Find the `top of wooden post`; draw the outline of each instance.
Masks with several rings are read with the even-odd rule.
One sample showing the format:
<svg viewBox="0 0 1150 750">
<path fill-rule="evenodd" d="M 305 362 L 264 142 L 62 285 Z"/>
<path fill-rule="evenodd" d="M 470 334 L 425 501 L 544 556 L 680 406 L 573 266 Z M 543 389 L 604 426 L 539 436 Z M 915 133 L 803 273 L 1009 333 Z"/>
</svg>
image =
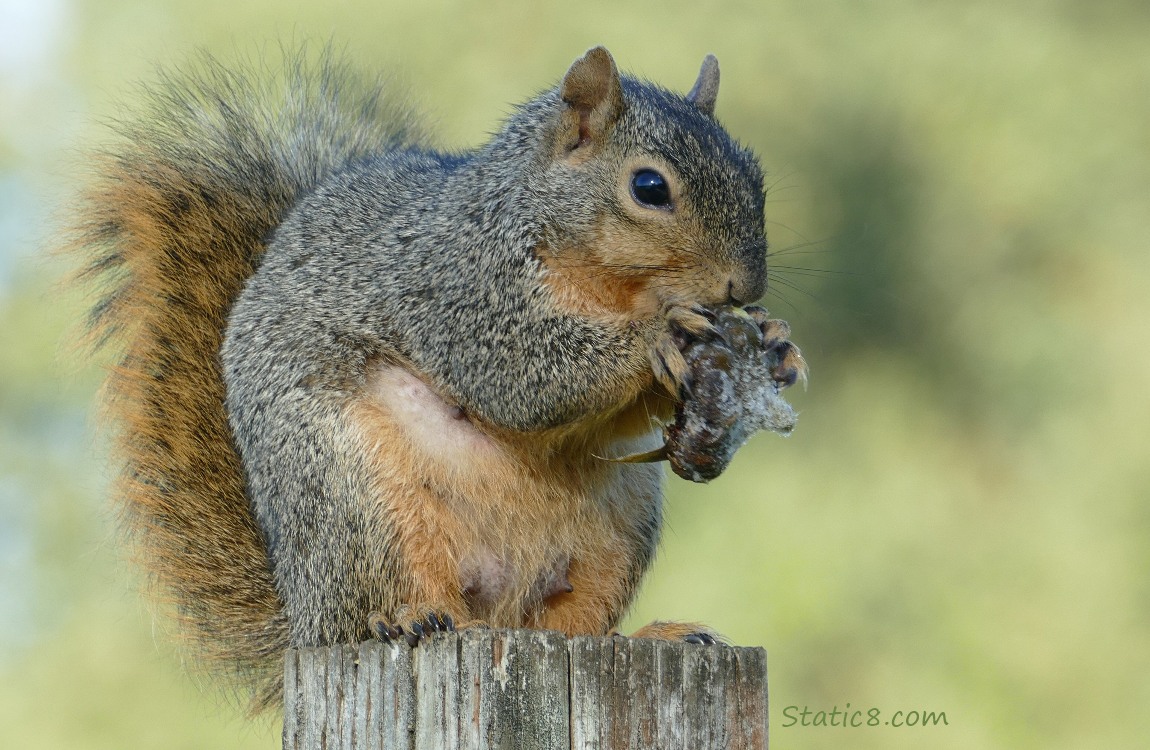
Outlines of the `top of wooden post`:
<svg viewBox="0 0 1150 750">
<path fill-rule="evenodd" d="M 766 655 L 763 649 L 611 637 L 568 637 L 552 631 L 468 629 L 457 633 L 438 634 L 414 647 L 370 642 L 355 646 L 289 650 L 285 658 L 284 750 L 362 750 L 487 750 L 602 750 L 693 749 L 766 750 L 768 722 Z"/>
</svg>

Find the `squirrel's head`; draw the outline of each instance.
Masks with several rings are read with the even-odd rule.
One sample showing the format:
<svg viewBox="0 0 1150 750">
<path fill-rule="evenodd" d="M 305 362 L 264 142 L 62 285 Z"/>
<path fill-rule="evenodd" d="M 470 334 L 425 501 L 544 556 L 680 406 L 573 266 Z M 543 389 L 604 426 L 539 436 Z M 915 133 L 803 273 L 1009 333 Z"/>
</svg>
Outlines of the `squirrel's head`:
<svg viewBox="0 0 1150 750">
<path fill-rule="evenodd" d="M 759 298 L 766 288 L 766 253 L 763 175 L 755 155 L 732 138 L 713 116 L 720 76 L 717 58 L 707 55 L 691 92 L 683 96 L 619 73 L 608 51 L 598 46 L 576 60 L 555 90 L 535 101 L 544 134 L 536 163 L 542 171 L 534 188 L 546 194 L 538 205 L 546 207 L 543 256 L 553 277 L 567 281 L 574 294 L 595 297 L 593 302 L 618 312 L 653 312 L 669 304 L 746 304 Z"/>
</svg>

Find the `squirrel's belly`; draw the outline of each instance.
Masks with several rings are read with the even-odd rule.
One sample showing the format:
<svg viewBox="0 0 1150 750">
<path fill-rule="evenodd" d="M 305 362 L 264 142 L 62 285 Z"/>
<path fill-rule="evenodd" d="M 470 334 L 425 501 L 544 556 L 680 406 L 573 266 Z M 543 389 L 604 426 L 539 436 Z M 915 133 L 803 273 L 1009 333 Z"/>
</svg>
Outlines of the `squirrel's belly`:
<svg viewBox="0 0 1150 750">
<path fill-rule="evenodd" d="M 554 557 L 543 565 L 542 569 L 517 570 L 514 565 L 502 559 L 486 546 L 479 546 L 470 552 L 460 563 L 459 573 L 461 590 L 473 617 L 495 624 L 516 626 L 523 625 L 519 618 L 538 612 L 547 600 L 558 594 L 571 592 L 573 588 L 568 578 L 570 557 L 565 555 Z"/>
<path fill-rule="evenodd" d="M 494 442 L 471 423 L 461 409 L 448 403 L 420 379 L 403 368 L 395 366 L 381 366 L 369 375 L 368 384 L 372 397 L 389 412 L 394 421 L 415 448 L 431 459 L 457 469 L 466 469 L 495 457 L 499 450 Z"/>
<path fill-rule="evenodd" d="M 617 562 L 635 555 L 634 539 L 658 526 L 661 504 L 659 466 L 614 464 L 594 457 L 595 453 L 622 454 L 657 438 L 648 419 L 637 419 L 626 430 L 599 425 L 610 437 L 594 448 L 576 442 L 577 456 L 553 452 L 554 445 L 541 445 L 536 454 L 522 445 L 509 445 L 481 430 L 419 378 L 399 367 L 384 364 L 368 373 L 368 387 L 351 413 L 375 478 L 380 515 L 389 526 L 389 543 L 417 573 L 411 577 L 423 590 L 410 594 L 420 603 L 451 601 L 469 616 L 499 627 L 518 627 L 541 622 L 555 606 L 581 611 L 570 603 L 573 596 L 596 601 L 625 584 L 630 568 Z M 572 632 L 605 632 L 606 623 L 559 620 L 559 626 Z M 642 417 L 647 412 L 638 405 L 633 410 Z"/>
</svg>

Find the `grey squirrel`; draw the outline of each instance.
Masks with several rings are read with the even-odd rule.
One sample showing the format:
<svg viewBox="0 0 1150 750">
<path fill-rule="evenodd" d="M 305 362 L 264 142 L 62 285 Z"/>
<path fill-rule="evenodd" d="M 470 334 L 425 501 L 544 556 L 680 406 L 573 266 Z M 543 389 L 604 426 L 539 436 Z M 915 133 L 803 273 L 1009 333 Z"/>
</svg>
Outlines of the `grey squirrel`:
<svg viewBox="0 0 1150 750">
<path fill-rule="evenodd" d="M 276 700 L 283 648 L 380 638 L 415 644 L 430 631 L 480 624 L 606 635 L 620 622 L 655 551 L 662 518 L 660 467 L 601 460 L 648 447 L 690 386 L 682 341 L 712 327 L 704 306 L 747 304 L 762 296 L 766 283 L 763 176 L 755 156 L 731 137 L 714 117 L 720 70 L 710 55 L 686 97 L 619 73 L 609 52 L 598 46 L 576 60 L 558 84 L 517 108 L 485 146 L 467 153 L 431 149 L 408 106 L 329 59 L 309 65 L 298 59 L 279 83 L 206 61 L 197 72 L 169 76 L 150 89 L 146 111 L 121 128 L 124 142 L 101 158 L 71 245 L 88 259 L 82 278 L 101 290 L 89 320 L 94 340 L 120 342 L 108 385 L 108 412 L 117 425 L 118 506 L 144 561 L 206 657 L 238 670 L 261 706 Z M 699 624 L 662 622 L 635 634 L 711 644 L 717 636 Z M 779 382 L 792 383 L 802 358 L 783 340 Z"/>
</svg>

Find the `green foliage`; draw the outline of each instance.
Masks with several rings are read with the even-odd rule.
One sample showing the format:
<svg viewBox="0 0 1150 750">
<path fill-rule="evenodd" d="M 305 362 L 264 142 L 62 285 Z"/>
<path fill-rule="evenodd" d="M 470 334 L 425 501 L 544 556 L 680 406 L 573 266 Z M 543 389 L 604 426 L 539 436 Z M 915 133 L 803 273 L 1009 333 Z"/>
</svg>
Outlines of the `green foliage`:
<svg viewBox="0 0 1150 750">
<path fill-rule="evenodd" d="M 47 205 L 64 205 L 80 171 L 75 149 L 104 137 L 93 121 L 114 116 L 153 63 L 176 64 L 202 45 L 223 56 L 250 56 L 284 38 L 336 39 L 361 64 L 399 72 L 437 119 L 448 146 L 477 144 L 512 103 L 555 80 L 583 49 L 604 42 L 625 69 L 685 90 L 705 52 L 716 52 L 724 68 L 717 115 L 761 154 L 773 185 L 768 204 L 774 268 L 769 307 L 789 321 L 813 368 L 810 389 L 793 397 L 802 414 L 794 437 L 758 436 L 722 478 L 703 488 L 671 479 L 665 545 L 628 626 L 658 617 L 705 620 L 738 642 L 764 644 L 770 652 L 773 741 L 784 748 L 1134 747 L 1149 734 L 1150 472 L 1150 314 L 1150 168 L 1146 136 L 1150 17 L 1142 3 L 1022 2 L 917 3 L 743 2 L 422 3 L 116 2 L 71 5 L 44 54 L 0 74 L 0 747 L 275 747 L 275 721 L 249 726 L 224 698 L 186 678 L 163 631 L 153 637 L 100 498 L 106 461 L 84 415 L 99 373 L 77 368 L 59 341 L 79 315 L 79 302 L 50 283 L 57 271 L 33 255 Z M 947 711 L 948 727 L 859 729 L 783 728 L 784 706 L 844 707 Z"/>
</svg>

